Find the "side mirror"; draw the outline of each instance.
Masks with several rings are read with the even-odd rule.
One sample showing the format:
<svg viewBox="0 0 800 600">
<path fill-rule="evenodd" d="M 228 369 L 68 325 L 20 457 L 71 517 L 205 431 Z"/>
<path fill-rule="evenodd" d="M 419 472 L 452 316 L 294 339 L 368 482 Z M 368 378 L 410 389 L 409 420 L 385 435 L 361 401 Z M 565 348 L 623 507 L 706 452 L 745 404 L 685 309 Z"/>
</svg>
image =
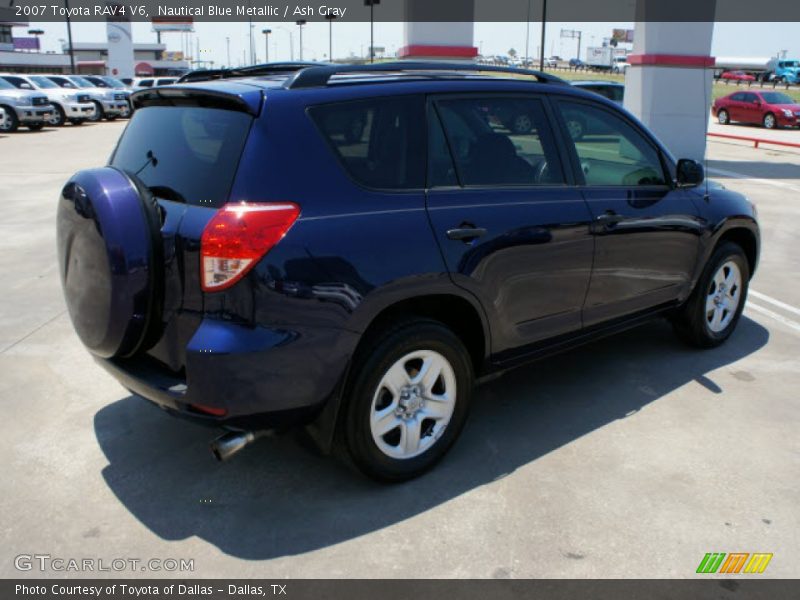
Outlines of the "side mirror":
<svg viewBox="0 0 800 600">
<path fill-rule="evenodd" d="M 680 159 L 677 164 L 677 174 L 676 178 L 678 187 L 694 187 L 700 185 L 704 180 L 704 167 L 698 162 L 691 159 Z"/>
</svg>

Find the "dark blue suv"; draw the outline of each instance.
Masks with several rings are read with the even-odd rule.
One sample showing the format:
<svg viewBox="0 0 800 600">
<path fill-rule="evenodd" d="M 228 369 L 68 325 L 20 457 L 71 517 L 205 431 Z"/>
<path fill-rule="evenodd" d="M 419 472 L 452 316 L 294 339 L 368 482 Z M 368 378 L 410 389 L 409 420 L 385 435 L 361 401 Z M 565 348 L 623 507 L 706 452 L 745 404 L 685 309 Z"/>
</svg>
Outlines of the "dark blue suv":
<svg viewBox="0 0 800 600">
<path fill-rule="evenodd" d="M 230 431 L 211 445 L 219 459 L 229 457 L 263 433 L 302 424 L 325 451 L 340 440 L 362 471 L 381 480 L 398 481 L 421 474 L 447 452 L 465 423 L 474 382 L 535 359 L 658 317 L 670 317 L 679 335 L 696 346 L 713 347 L 726 340 L 736 326 L 760 252 L 755 207 L 743 196 L 704 182 L 702 165 L 690 160 L 676 161 L 644 126 L 617 104 L 540 73 L 495 67 L 428 63 L 332 66 L 285 63 L 191 74 L 183 84 L 140 91 L 131 97 L 137 109 L 106 167 L 77 172 L 63 188 L 58 210 L 58 250 L 63 288 L 73 325 L 86 348 L 127 388 L 173 413 L 223 426 Z"/>
</svg>

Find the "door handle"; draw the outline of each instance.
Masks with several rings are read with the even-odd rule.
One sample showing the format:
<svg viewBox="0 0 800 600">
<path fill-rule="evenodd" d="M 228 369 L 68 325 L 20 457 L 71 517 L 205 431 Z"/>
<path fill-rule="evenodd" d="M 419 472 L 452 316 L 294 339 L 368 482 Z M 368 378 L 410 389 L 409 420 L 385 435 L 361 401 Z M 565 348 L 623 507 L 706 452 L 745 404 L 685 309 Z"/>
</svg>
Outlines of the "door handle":
<svg viewBox="0 0 800 600">
<path fill-rule="evenodd" d="M 450 229 L 446 232 L 448 238 L 452 240 L 461 240 L 459 241 L 469 242 L 485 235 L 488 231 L 484 228 L 472 227 L 462 227 L 458 228 Z"/>
</svg>

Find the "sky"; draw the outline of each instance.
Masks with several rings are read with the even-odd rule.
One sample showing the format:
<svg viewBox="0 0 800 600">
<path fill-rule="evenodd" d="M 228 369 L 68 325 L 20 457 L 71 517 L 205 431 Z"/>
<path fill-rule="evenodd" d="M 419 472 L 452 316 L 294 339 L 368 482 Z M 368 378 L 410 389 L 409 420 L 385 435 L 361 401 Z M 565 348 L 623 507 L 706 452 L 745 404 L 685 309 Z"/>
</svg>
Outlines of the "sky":
<svg viewBox="0 0 800 600">
<path fill-rule="evenodd" d="M 800 57 L 800 40 L 797 23 L 716 23 L 711 55 L 725 56 L 770 57 L 785 49 L 790 57 Z M 196 31 L 189 37 L 193 56 L 199 44 L 201 58 L 218 66 L 228 64 L 228 54 L 226 38 L 230 38 L 230 61 L 234 67 L 240 65 L 249 52 L 249 37 L 248 22 L 214 23 L 195 23 Z M 559 38 L 561 29 L 582 30 L 582 57 L 587 46 L 599 45 L 604 37 L 610 37 L 612 28 L 633 28 L 633 23 L 575 23 L 548 23 L 545 56 L 554 54 L 566 59 L 574 57 L 577 50 L 577 40 Z M 511 23 L 475 23 L 474 43 L 484 55 L 506 54 L 513 47 L 519 56 L 525 55 L 527 26 L 524 22 Z M 288 23 L 259 23 L 254 23 L 254 45 L 258 63 L 265 59 L 265 39 L 261 31 L 266 28 L 272 29 L 269 52 L 271 61 L 290 59 L 290 38 L 293 43 L 294 59 L 300 59 L 298 26 Z M 370 23 L 333 22 L 334 58 L 367 55 L 370 42 Z M 309 23 L 303 30 L 303 59 L 308 60 L 327 60 L 329 23 Z M 403 46 L 403 23 L 376 23 L 374 27 L 375 45 L 384 47 L 391 55 Z M 57 22 L 36 23 L 36 27 L 46 31 L 41 39 L 43 51 L 61 51 L 61 40 L 66 38 L 66 24 Z M 105 23 L 73 23 L 73 42 L 105 41 Z M 149 23 L 132 23 L 134 40 L 138 43 L 155 42 L 156 36 Z M 164 33 L 161 40 L 168 45 L 168 50 L 184 51 L 188 36 L 178 33 Z M 530 23 L 529 55 L 536 58 L 540 41 L 540 23 Z M 27 36 L 25 28 L 15 28 L 14 36 Z"/>
</svg>

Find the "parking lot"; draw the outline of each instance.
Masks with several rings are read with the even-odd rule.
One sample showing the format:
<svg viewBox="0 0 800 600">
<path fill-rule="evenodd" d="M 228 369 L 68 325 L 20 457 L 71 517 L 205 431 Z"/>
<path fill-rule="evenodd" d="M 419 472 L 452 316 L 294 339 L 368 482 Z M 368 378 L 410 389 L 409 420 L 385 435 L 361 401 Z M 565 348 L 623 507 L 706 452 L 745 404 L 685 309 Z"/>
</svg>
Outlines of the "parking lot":
<svg viewBox="0 0 800 600">
<path fill-rule="evenodd" d="M 132 396 L 94 363 L 73 332 L 61 295 L 56 264 L 55 211 L 59 189 L 74 170 L 104 164 L 125 122 L 110 122 L 0 136 L 0 192 L 5 208 L 0 227 L 0 266 L 4 289 L 0 306 L 0 402 L 5 411 L 0 446 L 4 461 L 0 506 L 5 543 L 0 554 L 0 576 L 64 576 L 64 572 L 17 571 L 14 558 L 22 554 L 81 559 L 193 559 L 194 572 L 111 572 L 98 575 L 206 577 L 692 577 L 706 552 L 763 552 L 775 554 L 763 577 L 800 578 L 800 514 L 797 509 L 800 492 L 800 260 L 797 243 L 800 226 L 800 148 L 793 152 L 716 139 L 709 143 L 709 175 L 758 202 L 763 238 L 762 256 L 741 325 L 727 344 L 712 351 L 691 350 L 677 341 L 666 322 L 657 322 L 522 369 L 479 388 L 465 434 L 440 466 L 418 480 L 392 487 L 375 484 L 331 458 L 321 457 L 292 436 L 262 440 L 226 465 L 215 462 L 206 445 L 215 432 L 164 416 L 158 409 Z M 759 128 L 728 126 L 724 132 L 760 137 Z M 797 130 L 772 133 L 800 142 Z"/>
</svg>

